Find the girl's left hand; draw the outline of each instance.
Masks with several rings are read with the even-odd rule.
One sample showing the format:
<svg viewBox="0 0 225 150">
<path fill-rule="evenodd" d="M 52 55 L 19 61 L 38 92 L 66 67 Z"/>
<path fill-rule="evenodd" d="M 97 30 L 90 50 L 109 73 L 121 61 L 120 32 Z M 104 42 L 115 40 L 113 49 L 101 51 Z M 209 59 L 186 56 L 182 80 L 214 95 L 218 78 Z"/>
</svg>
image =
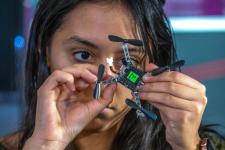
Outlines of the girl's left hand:
<svg viewBox="0 0 225 150">
<path fill-rule="evenodd" d="M 146 74 L 143 78 L 144 86 L 139 89 L 141 99 L 148 102 L 154 106 L 159 109 L 160 115 L 163 122 L 166 128 L 166 139 L 173 149 L 178 149 L 191 150 L 197 149 L 200 139 L 198 132 L 203 113 L 207 103 L 206 93 L 206 89 L 204 85 L 188 76 L 179 72 L 173 71 L 168 71 L 170 72 L 165 72 L 157 76 L 151 76 L 150 74 Z"/>
</svg>

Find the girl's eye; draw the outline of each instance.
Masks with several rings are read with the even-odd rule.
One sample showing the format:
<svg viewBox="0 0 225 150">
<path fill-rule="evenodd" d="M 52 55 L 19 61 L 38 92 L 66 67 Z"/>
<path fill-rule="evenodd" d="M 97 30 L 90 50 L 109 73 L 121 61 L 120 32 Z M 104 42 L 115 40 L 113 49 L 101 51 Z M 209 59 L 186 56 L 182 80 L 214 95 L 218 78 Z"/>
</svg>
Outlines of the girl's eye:
<svg viewBox="0 0 225 150">
<path fill-rule="evenodd" d="M 139 64 L 139 60 L 133 58 L 132 61 L 133 64 L 137 67 Z"/>
<path fill-rule="evenodd" d="M 80 61 L 90 61 L 88 60 L 92 59 L 92 57 L 90 53 L 86 51 L 77 51 L 79 52 L 74 52 L 73 55 L 75 60 Z"/>
</svg>

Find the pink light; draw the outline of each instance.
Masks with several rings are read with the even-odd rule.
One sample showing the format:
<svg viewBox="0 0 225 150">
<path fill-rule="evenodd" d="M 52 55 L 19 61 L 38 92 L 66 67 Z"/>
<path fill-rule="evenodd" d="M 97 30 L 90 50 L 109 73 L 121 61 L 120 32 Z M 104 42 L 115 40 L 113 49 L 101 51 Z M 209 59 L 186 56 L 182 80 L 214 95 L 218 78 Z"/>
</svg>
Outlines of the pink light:
<svg viewBox="0 0 225 150">
<path fill-rule="evenodd" d="M 188 67 L 184 67 L 182 70 L 182 72 L 198 80 L 202 80 L 200 81 L 206 80 L 210 80 L 225 77 L 225 59 L 220 59 L 222 60 L 218 60 L 205 63 L 195 65 Z"/>
</svg>

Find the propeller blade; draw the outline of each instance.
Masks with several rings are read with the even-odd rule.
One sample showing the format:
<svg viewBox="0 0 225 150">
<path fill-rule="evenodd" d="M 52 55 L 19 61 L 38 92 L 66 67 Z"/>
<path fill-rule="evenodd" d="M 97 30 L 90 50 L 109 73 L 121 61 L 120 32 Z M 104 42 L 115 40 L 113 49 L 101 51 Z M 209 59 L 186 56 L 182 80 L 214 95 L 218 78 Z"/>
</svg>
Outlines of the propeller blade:
<svg viewBox="0 0 225 150">
<path fill-rule="evenodd" d="M 95 99 L 99 99 L 101 93 L 99 92 L 101 92 L 101 88 L 99 83 L 98 82 L 95 86 L 93 93 L 94 100 Z"/>
<path fill-rule="evenodd" d="M 144 113 L 146 117 L 155 121 L 156 119 L 157 121 L 157 117 L 158 118 L 156 114 L 150 111 L 145 110 L 144 108 L 137 105 L 134 101 L 127 99 L 125 101 L 127 105 L 134 109 L 139 110 Z"/>
<path fill-rule="evenodd" d="M 105 66 L 102 64 L 100 64 L 98 68 L 98 74 L 97 79 L 98 77 L 97 83 L 98 83 L 102 80 L 105 69 Z"/>
<path fill-rule="evenodd" d="M 139 110 L 140 110 L 139 106 L 133 101 L 129 99 L 126 99 L 125 101 L 127 105 L 134 109 Z"/>
<path fill-rule="evenodd" d="M 180 60 L 176 62 L 175 63 L 170 65 L 171 66 L 166 66 L 154 69 L 155 70 L 150 71 L 151 75 L 154 76 L 158 75 L 166 71 L 171 69 L 180 67 L 184 65 L 185 63 L 185 61 L 184 60 Z"/>
<path fill-rule="evenodd" d="M 116 42 L 120 42 L 127 43 L 131 44 L 135 46 L 143 46 L 143 42 L 141 40 L 133 39 L 124 39 L 120 37 L 113 35 L 109 35 L 108 37 L 110 41 Z"/>
<path fill-rule="evenodd" d="M 108 37 L 110 41 L 117 42 L 124 42 L 124 39 L 120 37 L 113 35 L 109 35 Z"/>
<path fill-rule="evenodd" d="M 170 69 L 168 66 L 163 67 L 157 68 L 151 71 L 150 72 L 151 75 L 154 76 L 158 75 Z"/>
<path fill-rule="evenodd" d="M 185 62 L 184 60 L 181 60 L 177 61 L 169 66 L 172 66 L 170 67 L 177 68 L 183 66 L 184 66 Z"/>
<path fill-rule="evenodd" d="M 158 116 L 154 113 L 150 111 L 148 111 L 142 107 L 141 106 L 141 110 L 147 117 L 147 118 L 151 119 L 155 121 L 158 119 Z"/>
<path fill-rule="evenodd" d="M 143 46 L 143 42 L 141 40 L 133 39 L 127 39 L 124 41 L 135 46 Z"/>
</svg>

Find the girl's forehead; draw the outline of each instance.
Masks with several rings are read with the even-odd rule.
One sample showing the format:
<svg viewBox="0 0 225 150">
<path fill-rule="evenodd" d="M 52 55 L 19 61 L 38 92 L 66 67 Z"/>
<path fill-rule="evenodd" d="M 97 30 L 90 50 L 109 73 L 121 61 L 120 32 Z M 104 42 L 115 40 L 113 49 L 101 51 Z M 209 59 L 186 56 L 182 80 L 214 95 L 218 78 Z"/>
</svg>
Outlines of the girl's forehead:
<svg viewBox="0 0 225 150">
<path fill-rule="evenodd" d="M 134 38 L 134 33 L 135 29 L 134 26 L 134 22 L 130 12 L 121 4 L 114 4 L 112 5 L 111 3 L 102 5 L 102 4 L 85 3 L 81 3 L 70 12 L 64 19 L 64 21 L 59 30 L 68 35 L 79 35 L 82 37 L 88 37 L 88 40 L 92 38 L 97 40 L 102 37 L 105 38 L 110 34 L 116 35 L 120 36 L 124 38 Z"/>
</svg>

